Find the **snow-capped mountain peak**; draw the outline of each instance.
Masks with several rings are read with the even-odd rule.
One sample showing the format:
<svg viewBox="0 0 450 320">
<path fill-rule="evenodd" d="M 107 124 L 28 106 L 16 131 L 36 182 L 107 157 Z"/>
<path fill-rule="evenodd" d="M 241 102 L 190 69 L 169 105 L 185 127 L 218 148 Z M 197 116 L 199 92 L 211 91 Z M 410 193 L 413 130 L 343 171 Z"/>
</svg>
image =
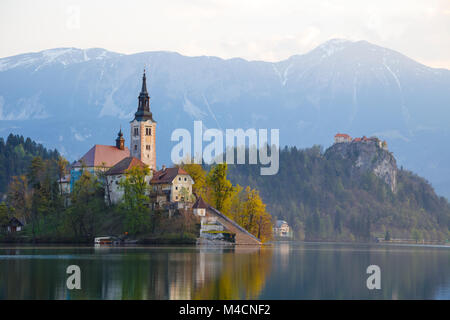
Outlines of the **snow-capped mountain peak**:
<svg viewBox="0 0 450 320">
<path fill-rule="evenodd" d="M 120 54 L 99 48 L 82 49 L 74 48 L 56 48 L 52 49 L 49 49 L 34 53 L 29 53 L 0 59 L 0 71 L 5 71 L 16 68 L 32 68 L 37 71 L 46 66 L 56 64 L 60 64 L 64 66 L 76 63 L 86 62 L 92 60 L 98 60 L 111 58 L 121 56 Z"/>
<path fill-rule="evenodd" d="M 323 52 L 323 57 L 328 57 L 342 50 L 348 46 L 352 41 L 344 39 L 331 39 L 320 45 L 315 49 Z"/>
</svg>

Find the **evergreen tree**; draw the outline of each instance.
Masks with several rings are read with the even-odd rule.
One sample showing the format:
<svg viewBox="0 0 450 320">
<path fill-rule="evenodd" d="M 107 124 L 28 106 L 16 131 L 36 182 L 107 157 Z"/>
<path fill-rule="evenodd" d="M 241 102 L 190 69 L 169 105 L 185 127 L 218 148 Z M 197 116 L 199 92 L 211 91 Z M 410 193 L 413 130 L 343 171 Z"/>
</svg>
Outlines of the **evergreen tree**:
<svg viewBox="0 0 450 320">
<path fill-rule="evenodd" d="M 1 202 L 0 205 L 0 232 L 5 231 L 6 229 L 6 225 L 8 224 L 9 220 L 9 211 L 7 206 L 5 202 Z"/>
</svg>

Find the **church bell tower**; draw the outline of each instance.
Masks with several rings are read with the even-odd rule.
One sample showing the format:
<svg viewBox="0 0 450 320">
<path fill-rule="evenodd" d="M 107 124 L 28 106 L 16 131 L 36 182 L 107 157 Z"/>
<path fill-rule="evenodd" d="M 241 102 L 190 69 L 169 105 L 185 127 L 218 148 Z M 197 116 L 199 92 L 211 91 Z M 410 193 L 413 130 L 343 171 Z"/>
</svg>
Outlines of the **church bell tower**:
<svg viewBox="0 0 450 320">
<path fill-rule="evenodd" d="M 142 86 L 140 94 L 138 98 L 138 108 L 133 119 L 130 123 L 131 134 L 130 135 L 130 155 L 139 159 L 150 167 L 150 169 L 156 170 L 156 155 L 155 140 L 156 122 L 154 120 L 150 111 L 150 98 L 147 90 L 145 69 L 142 80 Z"/>
</svg>

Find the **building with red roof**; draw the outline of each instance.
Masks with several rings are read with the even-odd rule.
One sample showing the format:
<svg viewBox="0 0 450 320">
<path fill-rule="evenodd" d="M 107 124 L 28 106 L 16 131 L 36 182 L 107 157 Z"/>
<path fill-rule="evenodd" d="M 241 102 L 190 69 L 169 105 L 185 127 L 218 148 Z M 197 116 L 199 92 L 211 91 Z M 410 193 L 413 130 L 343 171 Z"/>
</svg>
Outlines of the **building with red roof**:
<svg viewBox="0 0 450 320">
<path fill-rule="evenodd" d="M 98 171 L 106 171 L 125 158 L 130 156 L 129 148 L 125 147 L 122 131 L 120 129 L 115 145 L 95 145 L 76 162 L 72 165 L 70 175 L 70 190 L 72 191 L 75 183 L 80 177 L 83 171 L 86 170 L 94 174 Z"/>
<path fill-rule="evenodd" d="M 334 137 L 335 144 L 336 143 L 347 143 L 352 141 L 352 137 L 347 134 L 337 133 Z"/>
<path fill-rule="evenodd" d="M 160 206 L 165 202 L 189 201 L 192 196 L 192 186 L 194 182 L 190 175 L 186 171 L 181 168 L 176 167 L 172 168 L 167 168 L 163 166 L 162 170 L 155 172 L 150 182 L 153 192 L 158 196 L 156 201 Z"/>
<path fill-rule="evenodd" d="M 83 166 L 87 168 L 111 168 L 117 163 L 125 158 L 130 156 L 130 152 L 126 147 L 122 150 L 117 148 L 116 146 L 104 145 L 94 145 L 84 156 L 73 165 L 74 168 L 79 168 Z"/>
</svg>

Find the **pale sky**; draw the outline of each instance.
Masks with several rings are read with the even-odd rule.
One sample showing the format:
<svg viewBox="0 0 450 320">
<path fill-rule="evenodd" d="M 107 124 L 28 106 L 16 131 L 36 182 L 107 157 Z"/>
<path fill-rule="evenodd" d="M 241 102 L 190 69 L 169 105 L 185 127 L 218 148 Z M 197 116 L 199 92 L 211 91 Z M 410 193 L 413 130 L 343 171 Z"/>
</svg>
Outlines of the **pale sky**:
<svg viewBox="0 0 450 320">
<path fill-rule="evenodd" d="M 396 50 L 420 62 L 433 67 L 442 67 L 450 69 L 450 0 L 378 0 L 374 1 L 354 0 L 214 0 L 167 0 L 161 1 L 139 0 L 0 0 L 0 57 L 58 47 L 71 47 L 84 48 L 99 47 L 122 53 L 131 53 L 160 50 L 175 51 L 188 56 L 207 55 L 225 58 L 240 57 L 251 60 L 279 61 L 295 54 L 301 54 L 332 38 L 342 38 L 352 40 L 364 40 Z"/>
</svg>

